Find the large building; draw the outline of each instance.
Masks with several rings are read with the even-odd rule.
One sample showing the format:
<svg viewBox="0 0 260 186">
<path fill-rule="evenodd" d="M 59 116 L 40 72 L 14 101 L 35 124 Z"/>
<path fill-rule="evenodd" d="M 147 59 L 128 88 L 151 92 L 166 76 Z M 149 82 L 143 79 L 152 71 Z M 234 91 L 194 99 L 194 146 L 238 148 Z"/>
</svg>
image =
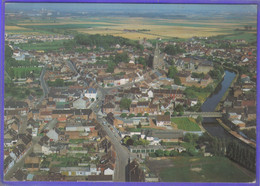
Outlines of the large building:
<svg viewBox="0 0 260 186">
<path fill-rule="evenodd" d="M 165 66 L 164 61 L 163 57 L 164 58 L 163 54 L 161 54 L 158 46 L 158 43 L 156 43 L 156 46 L 154 54 L 153 63 L 153 69 L 160 69 L 164 70 Z"/>
</svg>

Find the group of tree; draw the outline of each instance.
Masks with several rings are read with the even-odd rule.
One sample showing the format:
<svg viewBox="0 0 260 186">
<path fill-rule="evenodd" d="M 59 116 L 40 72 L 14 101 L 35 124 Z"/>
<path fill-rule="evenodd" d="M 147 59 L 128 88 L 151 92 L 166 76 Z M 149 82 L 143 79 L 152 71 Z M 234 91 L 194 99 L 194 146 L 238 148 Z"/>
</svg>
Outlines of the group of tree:
<svg viewBox="0 0 260 186">
<path fill-rule="evenodd" d="M 193 72 L 191 76 L 193 78 L 198 78 L 202 79 L 206 76 L 205 75 L 204 73 L 197 73 Z"/>
<path fill-rule="evenodd" d="M 177 45 L 167 45 L 164 49 L 163 51 L 169 55 L 175 55 L 180 53 L 184 53 L 185 51 L 186 50 L 182 49 Z"/>
<path fill-rule="evenodd" d="M 130 106 L 132 102 L 132 100 L 124 97 L 124 99 L 123 97 L 120 101 L 120 106 L 119 104 L 120 108 L 121 109 L 124 110 L 122 109 L 129 110 L 130 108 Z"/>
<path fill-rule="evenodd" d="M 46 83 L 50 86 L 57 87 L 61 87 L 65 86 L 65 83 L 63 79 L 57 79 L 54 81 L 49 81 Z"/>
<path fill-rule="evenodd" d="M 170 65 L 168 72 L 167 77 L 173 79 L 174 79 L 174 83 L 178 85 L 181 85 L 181 83 L 180 79 L 177 74 L 178 74 L 177 68 L 173 65 L 171 67 Z"/>
<path fill-rule="evenodd" d="M 214 63 L 214 69 L 209 72 L 209 76 L 210 75 L 212 79 L 220 80 L 221 79 L 223 74 L 224 74 L 224 68 L 220 65 L 216 63 Z"/>
<path fill-rule="evenodd" d="M 77 44 L 89 46 L 95 46 L 99 47 L 108 48 L 117 44 L 121 45 L 121 46 L 125 45 L 127 46 L 131 46 L 137 49 L 142 50 L 143 50 L 143 46 L 141 45 L 136 41 L 121 37 L 118 37 L 110 35 L 103 35 L 97 34 L 93 35 L 81 34 L 77 34 L 74 38 L 74 39 Z"/>
<path fill-rule="evenodd" d="M 122 143 L 127 146 L 135 146 L 142 145 L 144 146 L 149 145 L 149 141 L 141 138 L 139 138 L 135 135 L 131 137 L 127 136 L 122 139 Z"/>
</svg>

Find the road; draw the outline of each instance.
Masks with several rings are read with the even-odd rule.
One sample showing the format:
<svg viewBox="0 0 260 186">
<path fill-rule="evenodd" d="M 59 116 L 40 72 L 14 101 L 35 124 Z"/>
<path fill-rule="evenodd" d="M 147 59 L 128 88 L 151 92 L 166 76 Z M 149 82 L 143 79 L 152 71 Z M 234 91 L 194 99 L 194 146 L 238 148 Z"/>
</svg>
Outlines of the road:
<svg viewBox="0 0 260 186">
<path fill-rule="evenodd" d="M 116 153 L 116 165 L 114 177 L 114 181 L 117 182 L 124 182 L 126 181 L 125 176 L 126 178 L 126 172 L 125 170 L 128 163 L 128 159 L 130 158 L 131 159 L 137 158 L 135 154 L 131 153 L 130 152 L 125 146 L 121 145 L 120 140 L 121 142 L 121 137 L 119 136 L 117 132 L 112 132 L 109 126 L 109 124 L 103 125 L 103 122 L 106 120 L 103 118 L 98 118 L 98 121 L 102 124 L 103 128 L 107 134 L 111 141 L 111 142 L 114 146 Z"/>
<path fill-rule="evenodd" d="M 77 70 L 71 61 L 67 60 L 67 63 L 70 69 L 77 74 L 79 74 Z"/>
<path fill-rule="evenodd" d="M 39 141 L 41 137 L 42 136 L 37 136 L 32 138 L 32 143 L 31 145 L 27 150 L 20 160 L 16 161 L 14 166 L 4 175 L 4 180 L 10 180 L 10 179 L 13 175 L 14 172 L 23 167 L 25 158 L 29 155 L 31 154 L 29 153 L 33 152 L 33 149 L 34 145 L 36 145 Z M 58 120 L 53 120 L 51 121 L 47 124 L 49 128 L 53 128 L 56 125 L 57 121 Z M 40 130 L 39 134 L 41 132 Z"/>
<path fill-rule="evenodd" d="M 131 158 L 129 159 L 137 158 L 137 156 L 129 151 L 127 147 L 121 145 L 121 138 L 117 132 L 115 130 L 111 131 L 110 126 L 109 124 L 104 125 L 103 123 L 107 121 L 103 118 L 101 116 L 100 118 L 98 113 L 100 112 L 102 104 L 102 100 L 104 100 L 105 96 L 109 94 L 110 94 L 110 92 L 116 89 L 124 87 L 132 86 L 135 83 L 127 83 L 127 84 L 115 87 L 107 88 L 103 88 L 102 86 L 98 85 L 98 89 L 97 94 L 98 99 L 92 104 L 90 108 L 96 113 L 98 122 L 100 123 L 103 128 L 110 139 L 115 149 L 116 153 L 116 164 L 114 177 L 114 181 L 119 182 L 125 182 L 126 180 L 126 170 L 125 170 L 128 163 L 128 159 Z"/>
<path fill-rule="evenodd" d="M 41 86 L 43 90 L 43 97 L 42 97 L 40 102 L 48 95 L 49 89 L 44 79 L 44 78 L 46 71 L 46 66 L 45 66 L 42 71 L 40 76 L 40 80 Z"/>
</svg>

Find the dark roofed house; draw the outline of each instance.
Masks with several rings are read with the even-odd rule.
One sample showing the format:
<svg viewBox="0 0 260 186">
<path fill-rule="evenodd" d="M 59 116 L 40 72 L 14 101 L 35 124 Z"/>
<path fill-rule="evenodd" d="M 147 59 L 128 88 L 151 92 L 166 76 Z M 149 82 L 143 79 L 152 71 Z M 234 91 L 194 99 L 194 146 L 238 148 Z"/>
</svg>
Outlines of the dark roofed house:
<svg viewBox="0 0 260 186">
<path fill-rule="evenodd" d="M 133 160 L 130 164 L 130 160 L 128 163 L 127 168 L 128 171 L 126 177 L 126 181 L 131 182 L 144 182 L 145 175 L 143 171 L 139 168 L 139 163 L 135 160 Z"/>
<path fill-rule="evenodd" d="M 114 125 L 115 118 L 113 112 L 112 114 L 111 112 L 107 114 L 106 119 L 109 124 Z"/>
<path fill-rule="evenodd" d="M 89 175 L 88 177 L 88 181 L 94 181 L 94 182 L 98 181 L 102 181 L 106 182 L 113 181 L 112 179 L 113 179 L 112 175 Z"/>
<path fill-rule="evenodd" d="M 246 108 L 247 119 L 250 121 L 251 120 L 255 120 L 256 118 L 256 106 L 250 106 Z"/>
<path fill-rule="evenodd" d="M 156 125 L 159 126 L 167 126 L 171 125 L 171 119 L 170 115 L 157 115 L 156 121 Z"/>
<path fill-rule="evenodd" d="M 18 170 L 14 173 L 14 178 L 15 178 L 19 181 L 25 181 L 26 179 L 27 174 L 25 173 L 20 169 Z"/>
<path fill-rule="evenodd" d="M 111 112 L 112 114 L 114 112 L 115 108 L 114 104 L 113 104 L 110 102 L 106 104 L 103 106 L 103 112 L 107 113 Z"/>
</svg>

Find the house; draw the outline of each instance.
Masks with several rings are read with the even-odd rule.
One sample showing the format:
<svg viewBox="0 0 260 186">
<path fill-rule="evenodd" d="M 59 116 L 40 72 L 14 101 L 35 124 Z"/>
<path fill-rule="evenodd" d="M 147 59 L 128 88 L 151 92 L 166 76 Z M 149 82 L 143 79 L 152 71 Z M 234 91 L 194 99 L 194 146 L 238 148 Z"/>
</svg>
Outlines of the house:
<svg viewBox="0 0 260 186">
<path fill-rule="evenodd" d="M 52 113 L 52 118 L 55 118 L 59 120 L 57 121 L 63 122 L 61 121 L 65 122 L 69 117 L 74 118 L 79 118 L 87 120 L 92 119 L 96 118 L 95 117 L 94 111 L 93 113 L 91 109 L 72 109 L 68 110 L 53 110 Z"/>
<path fill-rule="evenodd" d="M 5 102 L 4 109 L 7 110 L 15 110 L 19 112 L 19 113 L 23 115 L 27 114 L 28 110 L 29 112 L 28 103 L 20 101 L 7 101 L 9 102 Z"/>
<path fill-rule="evenodd" d="M 256 106 L 250 106 L 246 108 L 246 110 L 247 120 L 252 121 L 250 120 L 255 120 L 256 118 Z"/>
<path fill-rule="evenodd" d="M 232 121 L 233 125 L 239 128 L 243 128 L 247 125 L 242 121 L 240 120 L 232 120 L 231 123 Z"/>
<path fill-rule="evenodd" d="M 60 131 L 56 128 L 52 129 L 51 130 L 47 132 L 46 137 L 47 135 L 50 139 L 50 141 L 52 141 L 57 142 L 59 139 L 59 135 Z"/>
<path fill-rule="evenodd" d="M 177 75 L 180 79 L 181 83 L 184 84 L 187 82 L 191 81 L 191 73 L 188 71 L 181 71 L 177 73 Z"/>
<path fill-rule="evenodd" d="M 112 114 L 111 112 L 107 114 L 106 118 L 105 118 L 110 125 L 114 125 L 115 118 L 113 112 Z"/>
<path fill-rule="evenodd" d="M 211 61 L 202 61 L 198 66 L 197 71 L 198 73 L 202 73 L 206 74 L 210 71 L 213 70 L 214 66 L 213 68 L 213 62 Z"/>
<path fill-rule="evenodd" d="M 171 119 L 170 115 L 157 115 L 156 120 L 156 125 L 159 126 L 170 126 L 171 124 Z"/>
<path fill-rule="evenodd" d="M 18 161 L 23 155 L 26 149 L 25 145 L 23 144 L 18 144 L 13 150 L 10 154 L 11 157 L 16 161 Z"/>
<path fill-rule="evenodd" d="M 25 173 L 20 169 L 18 170 L 14 173 L 14 178 L 18 181 L 25 181 L 27 176 L 27 174 Z"/>
<path fill-rule="evenodd" d="M 131 182 L 144 182 L 145 178 L 145 175 L 143 171 L 139 166 L 139 163 L 135 160 L 134 159 L 131 163 L 130 161 L 130 159 L 127 165 L 127 168 L 125 169 L 129 170 L 127 175 L 126 176 L 126 181 Z"/>
<path fill-rule="evenodd" d="M 36 154 L 31 153 L 30 155 L 26 157 L 24 163 L 24 167 L 28 168 L 27 169 L 27 171 L 37 171 L 39 170 L 40 162 L 41 162 L 41 158 L 37 156 L 34 155 Z"/>
<path fill-rule="evenodd" d="M 168 141 L 178 141 L 178 140 L 183 138 L 184 134 L 185 133 L 181 130 L 169 130 L 165 131 L 161 130 L 156 130 L 142 129 L 141 132 L 141 138 L 145 139 L 149 139 L 153 138 L 154 139 L 158 138 L 159 140 Z"/>
<path fill-rule="evenodd" d="M 241 77 L 241 82 L 244 83 L 249 83 L 250 81 L 250 77 L 244 74 L 242 74 Z"/>
<path fill-rule="evenodd" d="M 113 181 L 113 179 L 112 175 L 89 175 L 88 177 L 88 181 L 94 182 L 98 182 L 96 181 L 101 182 L 108 182 Z"/>
<path fill-rule="evenodd" d="M 87 107 L 88 102 L 89 104 L 89 100 L 85 98 L 78 98 L 77 100 L 73 101 L 73 108 L 78 109 L 86 109 Z"/>
<path fill-rule="evenodd" d="M 75 131 L 82 132 L 87 132 L 87 133 L 95 130 L 95 126 L 94 123 L 81 122 L 79 123 L 71 123 L 67 122 L 65 130 L 68 132 L 77 132 Z"/>
<path fill-rule="evenodd" d="M 198 102 L 198 100 L 194 98 L 195 99 L 189 99 L 188 101 L 188 105 L 192 107 L 193 106 L 195 106 Z"/>
<path fill-rule="evenodd" d="M 8 157 L 4 159 L 4 174 L 8 172 L 10 169 L 11 168 L 13 167 L 15 162 L 13 158 L 10 156 L 8 156 Z"/>
<path fill-rule="evenodd" d="M 91 100 L 94 99 L 95 101 L 97 97 L 97 93 L 96 89 L 92 88 L 88 88 L 90 89 L 85 90 L 84 96 Z"/>
<path fill-rule="evenodd" d="M 63 95 L 56 95 L 52 96 L 53 101 L 57 102 L 55 103 L 60 102 L 65 103 L 67 100 L 67 96 Z"/>
<path fill-rule="evenodd" d="M 98 175 L 102 172 L 96 168 L 97 169 L 90 169 L 90 166 L 86 166 L 88 167 L 61 167 L 60 170 L 61 175 L 68 176 L 85 176 L 94 175 Z"/>
<path fill-rule="evenodd" d="M 106 104 L 103 106 L 103 113 L 111 113 L 109 112 L 113 113 L 115 109 L 115 105 L 110 102 Z"/>
</svg>

